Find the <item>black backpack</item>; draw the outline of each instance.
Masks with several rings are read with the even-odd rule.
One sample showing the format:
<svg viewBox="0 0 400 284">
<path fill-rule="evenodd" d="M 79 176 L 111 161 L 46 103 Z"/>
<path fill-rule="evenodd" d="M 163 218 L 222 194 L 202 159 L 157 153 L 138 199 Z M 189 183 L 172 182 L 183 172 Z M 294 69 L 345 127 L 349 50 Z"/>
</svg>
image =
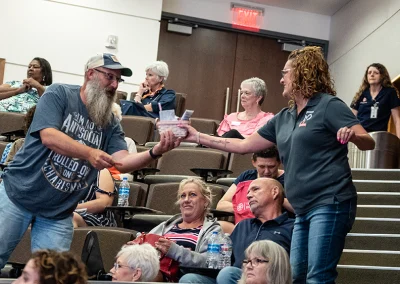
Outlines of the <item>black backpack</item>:
<svg viewBox="0 0 400 284">
<path fill-rule="evenodd" d="M 105 272 L 101 254 L 100 247 L 97 234 L 93 231 L 89 231 L 86 236 L 82 252 L 81 259 L 85 263 L 87 270 L 88 278 L 92 280 L 111 280 L 109 276 Z"/>
</svg>

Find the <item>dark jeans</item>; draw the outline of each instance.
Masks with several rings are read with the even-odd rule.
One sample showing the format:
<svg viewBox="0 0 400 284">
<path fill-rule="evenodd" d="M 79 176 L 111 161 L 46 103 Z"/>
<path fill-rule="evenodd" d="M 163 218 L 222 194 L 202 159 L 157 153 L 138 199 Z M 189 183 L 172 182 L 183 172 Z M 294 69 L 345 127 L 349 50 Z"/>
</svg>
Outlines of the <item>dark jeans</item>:
<svg viewBox="0 0 400 284">
<path fill-rule="evenodd" d="M 315 283 L 334 283 L 337 275 L 336 267 L 339 261 L 344 247 L 346 235 L 351 229 L 355 219 L 357 202 L 357 197 L 338 203 L 318 207 L 305 214 L 296 216 L 292 238 L 290 259 L 293 276 L 293 284 L 300 283 L 314 284 Z"/>
</svg>

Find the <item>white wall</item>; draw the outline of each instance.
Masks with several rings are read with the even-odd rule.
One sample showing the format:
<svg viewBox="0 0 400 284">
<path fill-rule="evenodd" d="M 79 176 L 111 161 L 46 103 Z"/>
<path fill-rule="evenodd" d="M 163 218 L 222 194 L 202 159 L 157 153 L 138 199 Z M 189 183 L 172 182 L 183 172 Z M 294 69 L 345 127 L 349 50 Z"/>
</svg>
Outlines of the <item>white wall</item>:
<svg viewBox="0 0 400 284">
<path fill-rule="evenodd" d="M 331 20 L 331 33 L 328 61 L 330 65 L 338 94 L 348 105 L 358 89 L 367 66 L 375 61 L 384 64 L 387 68 L 392 79 L 396 77 L 400 72 L 400 41 L 398 32 L 400 25 L 400 0 L 380 0 L 379 2 L 375 0 L 354 0 L 336 13 Z"/>
<path fill-rule="evenodd" d="M 260 7 L 265 9 L 264 21 L 260 29 L 308 37 L 326 40 L 329 40 L 330 24 L 330 17 L 316 14 L 257 4 L 252 2 L 224 0 L 164 0 L 162 10 L 166 12 L 227 23 L 232 23 L 232 16 L 230 6 L 232 2 L 247 5 Z"/>
<path fill-rule="evenodd" d="M 0 47 L 0 57 L 5 58 L 6 62 L 4 81 L 25 79 L 26 75 L 26 67 L 32 59 L 37 56 L 45 58 L 50 62 L 53 70 L 53 82 L 79 84 L 83 83 L 84 66 L 89 57 L 99 52 L 108 52 L 116 54 L 122 64 L 132 69 L 133 77 L 126 78 L 126 83 L 120 85 L 119 89 L 130 92 L 136 90 L 139 83 L 143 81 L 145 75 L 144 68 L 150 63 L 156 60 L 157 56 L 162 0 L 61 0 L 57 1 L 45 0 L 0 0 L 0 7 L 1 14 L 0 21 L 0 32 L 2 36 Z M 105 48 L 106 37 L 111 34 L 118 36 L 118 49 L 109 49 Z"/>
</svg>

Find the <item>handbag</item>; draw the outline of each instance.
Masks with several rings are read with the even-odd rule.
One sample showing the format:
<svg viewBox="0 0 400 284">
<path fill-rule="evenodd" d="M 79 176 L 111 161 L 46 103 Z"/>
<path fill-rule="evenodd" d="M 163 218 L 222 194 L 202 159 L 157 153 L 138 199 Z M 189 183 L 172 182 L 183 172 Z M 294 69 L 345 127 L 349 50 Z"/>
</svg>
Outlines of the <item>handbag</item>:
<svg viewBox="0 0 400 284">
<path fill-rule="evenodd" d="M 179 266 L 179 262 L 171 258 L 166 256 L 165 254 L 158 251 L 159 252 L 160 266 L 160 271 L 163 275 L 167 282 L 177 282 L 178 280 Z M 163 238 L 164 237 L 159 235 L 153 234 L 147 234 L 143 233 L 134 240 L 132 242 L 136 244 L 140 244 L 147 243 L 155 247 L 155 243 L 161 238 Z"/>
</svg>

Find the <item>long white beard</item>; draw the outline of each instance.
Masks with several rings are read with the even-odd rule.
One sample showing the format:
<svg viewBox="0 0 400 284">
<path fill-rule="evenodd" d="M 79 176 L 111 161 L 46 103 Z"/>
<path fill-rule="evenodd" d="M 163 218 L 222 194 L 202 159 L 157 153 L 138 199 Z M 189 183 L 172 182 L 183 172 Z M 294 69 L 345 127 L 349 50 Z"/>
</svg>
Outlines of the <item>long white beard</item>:
<svg viewBox="0 0 400 284">
<path fill-rule="evenodd" d="M 87 83 L 85 91 L 86 99 L 86 105 L 90 119 L 96 124 L 94 125 L 104 128 L 111 122 L 112 116 L 112 105 L 115 100 L 116 94 L 116 90 L 108 88 L 100 87 L 100 80 L 96 77 Z"/>
</svg>

